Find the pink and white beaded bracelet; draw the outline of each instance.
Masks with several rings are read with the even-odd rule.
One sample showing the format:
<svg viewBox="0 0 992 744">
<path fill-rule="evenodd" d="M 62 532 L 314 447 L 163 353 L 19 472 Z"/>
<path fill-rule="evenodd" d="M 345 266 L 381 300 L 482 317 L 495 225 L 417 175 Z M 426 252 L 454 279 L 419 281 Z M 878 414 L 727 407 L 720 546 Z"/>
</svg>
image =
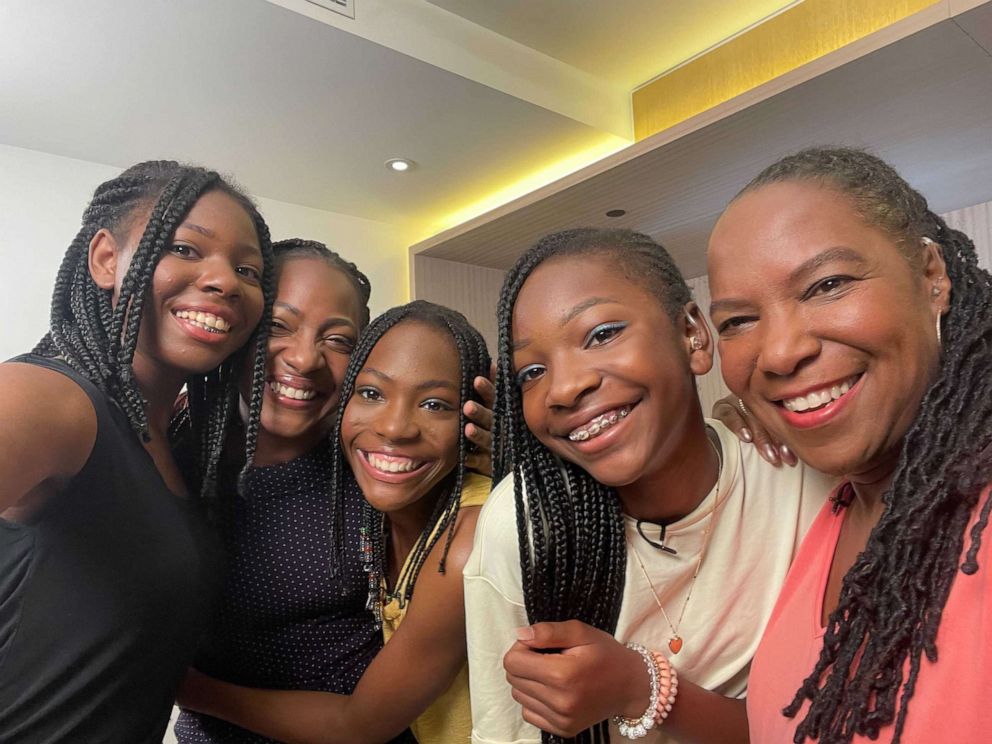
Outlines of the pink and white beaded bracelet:
<svg viewBox="0 0 992 744">
<path fill-rule="evenodd" d="M 634 740 L 646 736 L 648 731 L 664 722 L 672 709 L 678 689 L 677 672 L 664 655 L 659 652 L 653 652 L 636 643 L 626 643 L 627 647 L 639 653 L 644 661 L 649 673 L 650 689 L 649 705 L 641 717 L 634 719 L 618 716 L 611 718 L 622 736 Z"/>
</svg>

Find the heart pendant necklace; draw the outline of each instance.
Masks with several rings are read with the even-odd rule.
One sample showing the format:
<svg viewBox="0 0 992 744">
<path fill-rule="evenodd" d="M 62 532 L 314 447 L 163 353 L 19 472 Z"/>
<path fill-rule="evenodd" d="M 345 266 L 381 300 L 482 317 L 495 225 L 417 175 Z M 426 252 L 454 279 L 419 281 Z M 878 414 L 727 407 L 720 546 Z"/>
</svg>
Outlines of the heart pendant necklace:
<svg viewBox="0 0 992 744">
<path fill-rule="evenodd" d="M 668 646 L 672 654 L 676 655 L 682 650 L 684 643 L 679 631 L 702 563 L 705 556 L 714 527 L 716 507 L 719 500 L 719 492 L 713 494 L 713 503 L 708 516 L 708 521 L 703 536 L 703 540 L 686 596 L 681 608 L 677 622 L 673 625 L 660 599 L 657 591 L 634 545 L 628 539 L 627 544 L 651 590 L 655 601 L 671 631 L 671 636 L 668 642 Z M 719 489 L 719 482 L 722 471 L 722 457 L 711 440 L 711 444 L 716 452 L 720 466 L 718 472 L 716 489 Z"/>
</svg>

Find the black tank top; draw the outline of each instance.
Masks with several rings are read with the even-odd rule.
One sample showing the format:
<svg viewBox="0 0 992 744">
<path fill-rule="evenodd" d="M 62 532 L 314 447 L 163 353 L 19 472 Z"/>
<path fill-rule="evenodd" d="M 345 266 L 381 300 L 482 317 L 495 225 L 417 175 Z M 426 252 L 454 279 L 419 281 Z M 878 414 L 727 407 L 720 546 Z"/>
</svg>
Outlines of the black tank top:
<svg viewBox="0 0 992 744">
<path fill-rule="evenodd" d="M 26 355 L 13 359 L 64 373 L 86 392 L 97 414 L 97 435 L 89 460 L 63 491 L 51 497 L 26 524 L 0 520 L 0 740 L 3 744 L 65 742 L 84 744 L 161 744 L 175 694 L 210 613 L 210 600 L 216 588 L 209 565 L 206 535 L 188 504 L 171 494 L 119 406 L 62 361 Z"/>
</svg>

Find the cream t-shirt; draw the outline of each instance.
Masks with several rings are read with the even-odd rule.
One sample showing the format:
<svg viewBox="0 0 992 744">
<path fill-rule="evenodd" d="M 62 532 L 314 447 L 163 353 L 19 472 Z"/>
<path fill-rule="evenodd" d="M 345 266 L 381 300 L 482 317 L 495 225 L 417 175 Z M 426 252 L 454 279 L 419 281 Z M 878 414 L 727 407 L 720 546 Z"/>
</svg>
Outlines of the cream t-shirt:
<svg viewBox="0 0 992 744">
<path fill-rule="evenodd" d="M 692 513 L 666 528 L 664 544 L 678 551 L 675 555 L 650 546 L 638 533 L 635 519 L 625 518 L 628 543 L 634 546 L 672 622 L 678 622 L 708 525 L 713 519 L 712 534 L 679 630 L 684 647 L 671 658 L 681 677 L 732 698 L 745 696 L 749 666 L 791 562 L 806 531 L 837 481 L 803 466 L 775 468 L 760 458 L 756 448 L 742 443 L 718 421 L 707 421 L 710 432 L 719 441 L 723 464 L 718 484 Z M 473 724 L 472 741 L 478 744 L 540 743 L 540 731 L 522 719 L 520 706 L 513 700 L 501 660 L 516 638 L 514 629 L 528 624 L 523 600 L 512 476 L 498 483 L 482 510 L 477 523 L 473 551 L 464 569 L 469 672 Z M 632 641 L 667 653 L 672 632 L 635 557 L 628 550 L 624 596 L 616 633 L 618 641 Z M 644 744 L 671 742 L 662 728 L 650 731 Z M 641 528 L 651 539 L 658 539 L 660 528 L 644 523 Z M 619 733 L 611 726 L 612 739 L 620 741 Z"/>
</svg>

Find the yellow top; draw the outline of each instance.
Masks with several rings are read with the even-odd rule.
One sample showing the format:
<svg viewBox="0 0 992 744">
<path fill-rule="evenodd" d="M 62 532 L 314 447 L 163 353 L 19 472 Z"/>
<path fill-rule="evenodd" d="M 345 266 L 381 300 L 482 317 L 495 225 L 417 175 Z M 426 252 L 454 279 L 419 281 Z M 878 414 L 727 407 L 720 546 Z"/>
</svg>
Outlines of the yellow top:
<svg viewBox="0 0 992 744">
<path fill-rule="evenodd" d="M 411 724 L 410 728 L 420 744 L 456 744 L 470 741 L 472 727 L 467 663 L 465 663 L 447 690 L 440 696 Z M 490 478 L 471 473 L 465 473 L 459 507 L 481 506 L 487 498 L 491 488 Z M 385 642 L 389 641 L 404 618 L 408 605 L 401 606 L 399 599 L 395 597 L 383 607 L 383 630 Z M 402 595 L 405 587 L 397 586 L 393 595 Z M 401 574 L 407 569 L 405 563 Z"/>
</svg>

